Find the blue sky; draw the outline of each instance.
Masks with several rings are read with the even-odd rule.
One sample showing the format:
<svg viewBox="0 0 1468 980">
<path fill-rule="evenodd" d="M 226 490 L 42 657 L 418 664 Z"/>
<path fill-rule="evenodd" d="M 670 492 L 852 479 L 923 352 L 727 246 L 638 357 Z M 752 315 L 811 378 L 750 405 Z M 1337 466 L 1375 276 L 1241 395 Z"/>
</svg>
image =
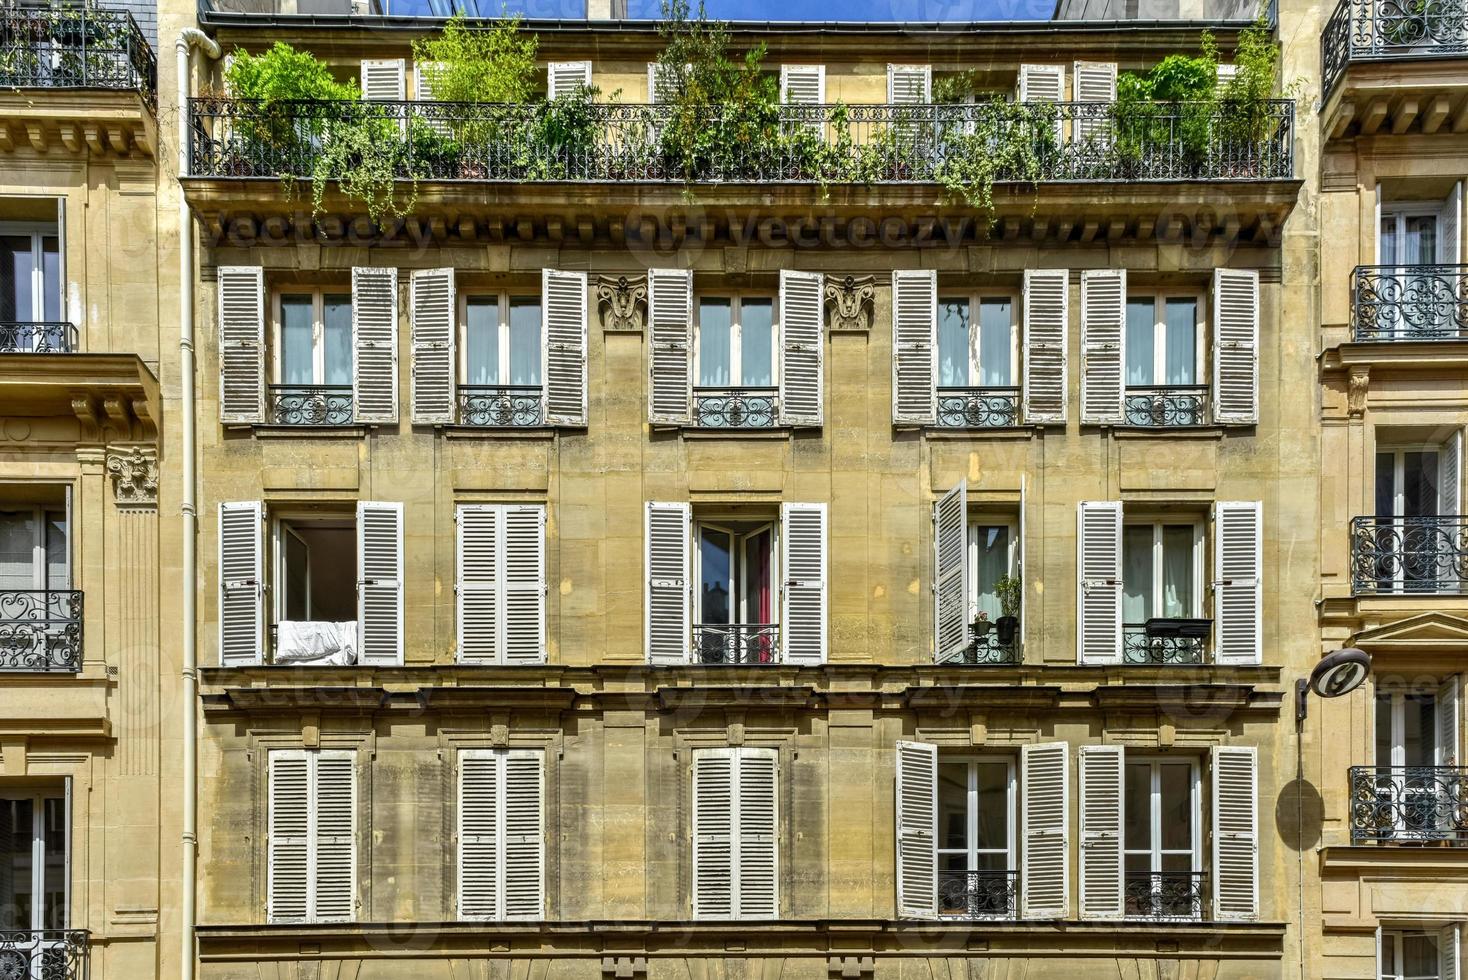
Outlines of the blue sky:
<svg viewBox="0 0 1468 980">
<path fill-rule="evenodd" d="M 723 20 L 822 21 L 926 21 L 1049 20 L 1055 0 L 707 0 L 708 17 Z M 381 0 L 393 13 L 444 16 L 456 5 L 484 16 L 497 16 L 502 9 L 535 18 L 576 18 L 585 17 L 586 0 Z M 661 16 L 661 0 L 628 0 L 628 15 L 635 19 L 655 19 Z"/>
</svg>

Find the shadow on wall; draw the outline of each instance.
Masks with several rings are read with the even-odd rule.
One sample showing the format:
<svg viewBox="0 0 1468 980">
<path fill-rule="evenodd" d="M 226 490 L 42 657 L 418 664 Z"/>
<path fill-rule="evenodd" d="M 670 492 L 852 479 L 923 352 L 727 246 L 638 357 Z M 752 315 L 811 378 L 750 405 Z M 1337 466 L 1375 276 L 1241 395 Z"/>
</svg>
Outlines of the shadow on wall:
<svg viewBox="0 0 1468 980">
<path fill-rule="evenodd" d="M 1277 833 L 1286 847 L 1298 851 L 1315 848 L 1321 838 L 1324 816 L 1323 799 L 1314 785 L 1303 779 L 1296 779 L 1285 785 L 1278 796 L 1275 809 L 1275 821 Z"/>
</svg>

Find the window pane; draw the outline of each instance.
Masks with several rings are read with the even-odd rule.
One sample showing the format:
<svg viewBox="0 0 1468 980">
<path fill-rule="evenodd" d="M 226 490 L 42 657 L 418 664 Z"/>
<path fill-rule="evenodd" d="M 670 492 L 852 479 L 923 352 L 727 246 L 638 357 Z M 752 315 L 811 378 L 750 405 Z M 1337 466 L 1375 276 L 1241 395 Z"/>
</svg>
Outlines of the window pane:
<svg viewBox="0 0 1468 980">
<path fill-rule="evenodd" d="M 941 763 L 938 768 L 938 847 L 942 849 L 967 849 L 969 845 L 967 837 L 968 775 L 968 763 Z"/>
<path fill-rule="evenodd" d="M 63 319 L 61 308 L 60 260 L 58 239 L 54 236 L 46 236 L 42 238 L 43 308 L 43 319 L 49 321 L 58 321 Z"/>
<path fill-rule="evenodd" d="M 68 844 L 68 830 L 66 823 L 65 801 L 61 798 L 49 798 L 44 801 L 44 845 L 45 861 L 43 881 L 44 885 L 44 912 L 42 929 L 62 929 L 67 927 L 67 889 L 66 860 Z"/>
<path fill-rule="evenodd" d="M 977 762 L 977 809 L 978 831 L 976 846 L 981 849 L 1007 849 L 1009 840 L 1009 767 L 1006 762 Z"/>
<path fill-rule="evenodd" d="M 302 538 L 288 529 L 282 529 L 284 567 L 283 600 L 283 618 L 288 621 L 309 621 L 311 616 L 308 600 L 310 572 L 309 565 L 310 557 L 309 548 Z"/>
<path fill-rule="evenodd" d="M 1391 750 L 1392 746 L 1392 696 L 1388 693 L 1378 693 L 1376 697 L 1375 718 L 1376 766 L 1392 766 Z"/>
<path fill-rule="evenodd" d="M 0 237 L 0 320 L 10 320 L 29 321 L 33 319 L 33 256 L 31 235 L 6 235 Z"/>
<path fill-rule="evenodd" d="M 987 298 L 981 300 L 980 311 L 979 357 L 982 374 L 980 385 L 1004 387 L 1013 385 L 1011 365 L 1012 341 L 1012 319 L 1011 300 L 1007 298 Z"/>
<path fill-rule="evenodd" d="M 314 380 L 313 364 L 312 321 L 313 314 L 312 297 L 308 295 L 287 295 L 281 297 L 281 331 L 280 376 L 282 384 L 312 384 Z"/>
<path fill-rule="evenodd" d="M 46 586 L 52 589 L 66 589 L 70 588 L 68 561 L 69 554 L 66 516 L 63 511 L 52 510 L 46 512 L 47 529 L 45 542 L 47 567 Z"/>
<path fill-rule="evenodd" d="M 774 373 L 774 344 L 773 303 L 767 299 L 743 299 L 741 303 L 741 384 L 750 387 L 773 387 L 776 383 Z"/>
<path fill-rule="evenodd" d="M 35 552 L 36 534 L 34 511 L 27 509 L 20 511 L 0 512 L 0 589 L 13 590 L 27 590 L 36 588 Z"/>
<path fill-rule="evenodd" d="M 1395 968 L 1397 935 L 1393 933 L 1383 933 L 1381 939 L 1381 952 L 1383 972 L 1383 977 L 1391 977 L 1397 973 Z"/>
<path fill-rule="evenodd" d="M 1185 763 L 1165 763 L 1160 766 L 1161 810 L 1161 847 L 1165 850 L 1192 850 L 1193 840 L 1192 766 Z"/>
<path fill-rule="evenodd" d="M 1197 301 L 1191 298 L 1171 298 L 1166 301 L 1166 385 L 1193 385 L 1197 383 L 1196 375 Z"/>
<path fill-rule="evenodd" d="M 700 579 L 702 593 L 700 597 L 700 622 L 706 624 L 726 624 L 730 622 L 732 579 L 732 544 L 730 535 L 726 532 L 710 529 L 702 529 L 700 535 Z"/>
<path fill-rule="evenodd" d="M 1402 938 L 1403 962 L 1402 966 L 1404 978 L 1437 978 L 1439 963 L 1438 941 L 1436 935 L 1423 933 L 1405 934 Z"/>
<path fill-rule="evenodd" d="M 1399 248 L 1397 232 L 1397 215 L 1386 214 L 1381 219 L 1379 249 L 1381 263 L 1386 264 L 1396 263 L 1401 260 L 1398 254 Z"/>
<path fill-rule="evenodd" d="M 1381 517 L 1397 516 L 1395 497 L 1394 466 L 1395 456 L 1390 452 L 1378 452 L 1376 456 L 1375 469 L 1375 482 L 1376 516 Z"/>
<path fill-rule="evenodd" d="M 1124 525 L 1123 533 L 1123 621 L 1127 623 L 1142 623 L 1152 616 L 1153 572 L 1153 529 L 1151 525 Z"/>
<path fill-rule="evenodd" d="M 970 385 L 969 375 L 970 343 L 970 313 L 968 300 L 960 298 L 950 298 L 939 301 L 938 336 L 939 358 L 938 385 L 942 387 L 966 387 Z"/>
<path fill-rule="evenodd" d="M 464 347 L 465 383 L 471 385 L 492 385 L 501 383 L 499 378 L 500 316 L 497 297 L 488 296 L 470 296 L 466 302 L 465 342 Z"/>
<path fill-rule="evenodd" d="M 1151 766 L 1147 763 L 1127 763 L 1125 767 L 1124 846 L 1126 850 L 1146 850 L 1152 847 L 1151 828 Z"/>
<path fill-rule="evenodd" d="M 541 339 L 542 319 L 539 299 L 513 297 L 510 301 L 509 343 L 510 351 L 510 384 L 520 386 L 537 386 L 541 384 L 541 370 L 543 353 Z"/>
<path fill-rule="evenodd" d="M 1436 764 L 1435 753 L 1436 734 L 1435 715 L 1435 698 L 1431 695 L 1410 695 L 1404 701 L 1404 764 L 1410 766 L 1432 766 Z"/>
<path fill-rule="evenodd" d="M 329 295 L 324 298 L 323 347 L 324 373 L 323 383 L 330 385 L 350 385 L 352 380 L 353 353 L 352 348 L 352 311 L 350 295 Z"/>
<path fill-rule="evenodd" d="M 731 327 L 732 321 L 731 304 L 728 299 L 703 298 L 699 302 L 698 355 L 699 371 L 698 386 L 727 387 L 731 385 L 732 369 Z"/>
<path fill-rule="evenodd" d="M 7 929 L 33 929 L 34 896 L 33 889 L 34 854 L 33 850 L 34 818 L 33 801 L 27 800 L 0 800 L 0 859 L 4 868 L 0 875 L 0 927 Z"/>
<path fill-rule="evenodd" d="M 978 604 L 977 611 L 986 612 L 991 622 L 997 620 L 1002 612 L 996 589 L 997 581 L 1009 573 L 1009 529 L 1005 526 L 989 526 L 981 525 L 976 528 L 977 546 L 976 576 Z"/>
<path fill-rule="evenodd" d="M 1163 566 L 1162 615 L 1168 617 L 1191 617 L 1194 613 L 1194 528 L 1190 525 L 1165 525 L 1162 530 Z"/>
<path fill-rule="evenodd" d="M 1410 264 L 1433 264 L 1436 260 L 1436 216 L 1414 216 L 1406 219 L 1406 250 L 1405 263 Z"/>
<path fill-rule="evenodd" d="M 744 589 L 741 598 L 743 612 L 742 617 L 744 622 L 765 624 L 774 622 L 773 591 L 771 576 L 772 534 L 771 530 L 763 530 L 746 536 L 743 546 L 743 568 Z"/>
<path fill-rule="evenodd" d="M 1434 516 L 1438 514 L 1438 453 L 1434 451 L 1406 452 L 1403 463 L 1403 500 L 1406 516 Z"/>
<path fill-rule="evenodd" d="M 1126 385 L 1145 386 L 1157 383 L 1154 379 L 1155 363 L 1155 333 L 1156 319 L 1155 302 L 1151 297 L 1127 300 L 1126 345 L 1127 368 Z"/>
</svg>

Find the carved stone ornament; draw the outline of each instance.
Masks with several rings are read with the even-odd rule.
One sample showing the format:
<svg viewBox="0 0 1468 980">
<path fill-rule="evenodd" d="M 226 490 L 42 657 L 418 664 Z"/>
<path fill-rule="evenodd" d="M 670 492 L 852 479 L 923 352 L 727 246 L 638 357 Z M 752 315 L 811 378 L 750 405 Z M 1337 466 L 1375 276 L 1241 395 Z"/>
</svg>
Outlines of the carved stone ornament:
<svg viewBox="0 0 1468 980">
<path fill-rule="evenodd" d="M 825 299 L 830 329 L 834 331 L 870 331 L 874 315 L 875 289 L 875 276 L 828 276 L 826 280 Z"/>
<path fill-rule="evenodd" d="M 642 332 L 646 324 L 648 305 L 647 276 L 622 276 L 616 277 L 602 276 L 598 278 L 596 294 L 604 331 L 612 332 Z"/>
<path fill-rule="evenodd" d="M 1352 367 L 1349 375 L 1348 400 L 1348 414 L 1353 417 L 1359 417 L 1363 415 L 1366 408 L 1369 385 L 1369 367 Z"/>
<path fill-rule="evenodd" d="M 113 479 L 115 503 L 121 506 L 156 505 L 158 494 L 158 470 L 156 457 L 138 446 L 125 449 L 109 450 L 105 467 Z"/>
</svg>

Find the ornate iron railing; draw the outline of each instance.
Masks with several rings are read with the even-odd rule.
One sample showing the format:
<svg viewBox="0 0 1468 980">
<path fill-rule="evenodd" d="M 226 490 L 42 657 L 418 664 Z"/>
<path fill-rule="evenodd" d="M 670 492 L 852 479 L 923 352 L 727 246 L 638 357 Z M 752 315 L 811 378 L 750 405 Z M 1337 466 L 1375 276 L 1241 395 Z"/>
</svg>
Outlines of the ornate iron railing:
<svg viewBox="0 0 1468 980">
<path fill-rule="evenodd" d="M 0 930 L 0 978 L 20 980 L 87 980 L 89 973 L 89 958 L 90 936 L 87 930 Z"/>
<path fill-rule="evenodd" d="M 1205 874 L 1201 872 L 1127 872 L 1124 877 L 1125 913 L 1127 917 L 1153 919 L 1203 919 Z"/>
<path fill-rule="evenodd" d="M 694 624 L 693 629 L 693 663 L 705 665 L 759 665 L 776 663 L 780 660 L 779 633 L 778 624 L 739 624 Z"/>
<path fill-rule="evenodd" d="M 939 427 L 973 428 L 1009 427 L 1019 425 L 1020 387 L 938 387 L 936 391 L 936 422 Z"/>
<path fill-rule="evenodd" d="M 1155 427 L 1177 427 L 1200 426 L 1208 423 L 1208 386 L 1169 385 L 1142 387 L 1129 386 L 1125 389 L 1124 402 L 1126 424 L 1132 426 Z"/>
<path fill-rule="evenodd" d="M 769 428 L 779 425 L 778 388 L 717 388 L 695 387 L 693 391 L 694 425 L 699 427 L 716 428 Z"/>
<path fill-rule="evenodd" d="M 1293 101 L 1275 99 L 1261 104 L 1153 103 L 1118 111 L 1111 102 L 1023 103 L 993 101 L 970 105 L 786 105 L 740 115 L 731 110 L 709 109 L 696 142 L 672 122 L 676 106 L 558 101 L 509 105 L 420 101 L 299 101 L 268 104 L 219 98 L 190 99 L 189 175 L 206 177 L 311 178 L 326 146 L 343 134 L 368 128 L 398 178 L 443 181 L 737 182 L 898 184 L 962 182 L 967 160 L 993 152 L 995 141 L 1018 131 L 1035 145 L 1029 162 L 998 173 L 1000 183 L 1289 179 L 1293 174 Z"/>
<path fill-rule="evenodd" d="M 60 321 L 0 321 L 0 353 L 73 353 L 78 349 L 77 330 L 72 323 Z"/>
<path fill-rule="evenodd" d="M 970 642 L 960 650 L 939 658 L 938 663 L 954 665 L 998 665 L 1015 664 L 1019 662 L 1019 631 L 1017 627 L 1007 641 L 1001 639 L 997 625 L 991 623 L 982 633 L 978 627 L 970 623 Z"/>
<path fill-rule="evenodd" d="M 1353 842 L 1401 843 L 1446 842 L 1468 845 L 1468 768 L 1434 766 L 1382 767 L 1357 766 L 1349 769 L 1351 834 Z"/>
<path fill-rule="evenodd" d="M 0 671 L 19 671 L 75 672 L 81 669 L 83 646 L 83 592 L 75 590 L 2 590 L 0 594 Z"/>
<path fill-rule="evenodd" d="M 0 7 L 0 88 L 136 90 L 152 108 L 156 103 L 156 57 L 129 11 L 121 9 L 101 9 L 84 3 L 31 6 L 8 3 Z"/>
<path fill-rule="evenodd" d="M 1461 0 L 1341 0 L 1322 32 L 1321 53 L 1323 97 L 1327 99 L 1351 62 L 1430 58 L 1468 53 L 1468 4 Z"/>
<path fill-rule="evenodd" d="M 1457 516 L 1428 517 L 1355 517 L 1351 527 L 1352 590 L 1355 594 L 1468 593 L 1468 518 Z"/>
<path fill-rule="evenodd" d="M 1160 631 L 1147 623 L 1135 624 L 1124 624 L 1122 630 L 1122 644 L 1123 660 L 1125 664 L 1162 666 L 1181 665 L 1195 665 L 1204 663 L 1207 643 L 1206 636 L 1190 635 L 1169 631 Z M 1204 623 L 1208 621 L 1198 620 L 1193 622 Z"/>
<path fill-rule="evenodd" d="M 1409 265 L 1405 266 L 1358 266 L 1353 270 L 1351 320 L 1354 338 L 1359 341 L 1406 341 L 1468 338 L 1468 265 Z"/>
<path fill-rule="evenodd" d="M 461 425 L 484 427 L 536 427 L 544 424 L 544 393 L 541 386 L 460 385 L 458 389 L 458 420 Z"/>
<path fill-rule="evenodd" d="M 1018 876 L 1018 871 L 938 871 L 938 912 L 940 916 L 963 919 L 1006 919 L 1015 917 Z"/>
<path fill-rule="evenodd" d="M 270 385 L 267 390 L 268 400 L 268 418 L 271 424 L 295 426 L 339 426 L 352 424 L 354 417 L 354 398 L 352 385 Z"/>
</svg>

